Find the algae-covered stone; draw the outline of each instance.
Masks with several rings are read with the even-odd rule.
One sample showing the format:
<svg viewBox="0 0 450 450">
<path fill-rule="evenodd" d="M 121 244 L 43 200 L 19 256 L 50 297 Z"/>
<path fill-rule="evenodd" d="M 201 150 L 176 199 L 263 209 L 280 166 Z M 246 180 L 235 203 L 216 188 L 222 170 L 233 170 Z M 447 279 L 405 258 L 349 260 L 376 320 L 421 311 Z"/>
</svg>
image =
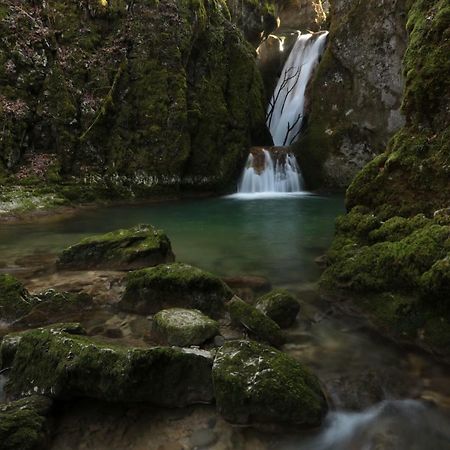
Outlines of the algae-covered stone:
<svg viewBox="0 0 450 450">
<path fill-rule="evenodd" d="M 84 293 L 58 292 L 52 288 L 35 296 L 40 300 L 29 312 L 13 323 L 15 327 L 36 327 L 58 322 L 78 320 L 75 316 L 80 316 L 87 310 L 92 309 L 93 305 L 93 300 L 88 294 Z"/>
<path fill-rule="evenodd" d="M 222 415 L 228 420 L 236 424 L 261 423 L 275 423 L 289 425 L 312 426 L 318 426 L 327 412 L 327 403 L 317 377 L 301 364 L 288 355 L 265 345 L 249 341 L 233 341 L 225 344 L 218 352 L 214 362 L 213 371 L 213 380 L 217 406 Z"/>
<path fill-rule="evenodd" d="M 39 299 L 31 296 L 20 281 L 11 275 L 7 274 L 0 274 L 0 321 L 13 321 L 16 319 L 29 312 L 35 304 L 39 302 Z"/>
<path fill-rule="evenodd" d="M 300 306 L 295 296 L 288 291 L 283 289 L 277 289 L 259 298 L 255 307 L 269 317 L 281 327 L 284 328 L 291 326 L 295 321 L 300 309 Z"/>
<path fill-rule="evenodd" d="M 159 311 L 153 318 L 153 326 L 152 331 L 170 345 L 181 346 L 179 347 L 201 344 L 219 333 L 218 323 L 197 310 L 177 308 L 173 308 Z"/>
<path fill-rule="evenodd" d="M 126 283 L 126 290 L 119 304 L 122 310 L 144 314 L 153 314 L 165 308 L 176 307 L 192 308 L 197 309 L 214 318 L 218 317 L 224 308 L 224 303 L 232 297 L 233 293 L 219 278 L 201 269 L 182 263 L 175 263 L 171 264 L 164 264 L 154 267 L 133 272 L 128 275 Z"/>
<path fill-rule="evenodd" d="M 133 348 L 102 343 L 85 336 L 74 335 L 48 328 L 41 328 L 24 333 L 18 345 L 14 358 L 6 391 L 14 395 L 21 395 L 31 392 L 37 392 L 54 398 L 65 399 L 84 397 L 116 402 L 147 402 L 158 406 L 179 407 L 197 403 L 208 403 L 213 399 L 211 376 L 212 358 L 208 351 L 191 351 L 169 347 Z"/>
<path fill-rule="evenodd" d="M 58 264 L 60 268 L 69 269 L 90 269 L 95 268 L 129 270 L 153 266 L 167 262 L 172 262 L 174 258 L 169 239 L 162 230 L 158 230 L 150 225 L 140 225 L 127 229 L 121 229 L 104 234 L 87 238 L 63 251 L 59 258 Z"/>
<path fill-rule="evenodd" d="M 12 402 L 4 404 L 0 404 L 0 450 L 31 450 L 41 446 L 45 443 L 48 436 L 48 430 L 46 424 L 46 417 L 50 410 L 52 404 L 51 400 L 45 397 L 37 395 L 34 395 Z"/>
<path fill-rule="evenodd" d="M 259 310 L 243 301 L 235 296 L 228 304 L 228 308 L 232 321 L 241 325 L 249 331 L 257 338 L 275 346 L 281 346 L 284 342 L 284 337 L 279 326 L 274 321 Z"/>
</svg>

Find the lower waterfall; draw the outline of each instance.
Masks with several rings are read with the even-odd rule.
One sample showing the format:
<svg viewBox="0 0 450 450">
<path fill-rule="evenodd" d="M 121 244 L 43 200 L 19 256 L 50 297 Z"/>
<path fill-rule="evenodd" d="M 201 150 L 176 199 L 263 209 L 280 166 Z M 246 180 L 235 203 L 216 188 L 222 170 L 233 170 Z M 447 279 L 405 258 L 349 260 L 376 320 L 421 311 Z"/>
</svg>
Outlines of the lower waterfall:
<svg viewBox="0 0 450 450">
<path fill-rule="evenodd" d="M 252 153 L 250 153 L 240 182 L 238 188 L 238 193 L 244 194 L 257 193 L 291 193 L 301 191 L 302 185 L 302 178 L 294 155 L 287 153 L 281 156 L 275 157 L 266 149 L 261 149 L 263 160 L 259 165 L 259 169 L 255 163 L 256 156 Z"/>
</svg>

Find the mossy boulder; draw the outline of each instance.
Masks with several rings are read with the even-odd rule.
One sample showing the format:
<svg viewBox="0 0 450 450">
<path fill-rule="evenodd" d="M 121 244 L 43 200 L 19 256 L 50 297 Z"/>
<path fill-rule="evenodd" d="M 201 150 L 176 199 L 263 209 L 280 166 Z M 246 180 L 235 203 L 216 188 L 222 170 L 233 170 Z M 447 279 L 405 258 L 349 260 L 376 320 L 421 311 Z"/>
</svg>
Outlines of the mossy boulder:
<svg viewBox="0 0 450 450">
<path fill-rule="evenodd" d="M 10 274 L 0 274 L 0 321 L 11 322 L 28 313 L 39 301 L 39 299 L 30 295 L 22 283 Z"/>
<path fill-rule="evenodd" d="M 126 290 L 119 304 L 120 308 L 125 311 L 135 312 L 141 314 L 154 314 L 163 309 L 177 307 L 197 309 L 214 318 L 218 317 L 224 309 L 224 304 L 234 295 L 221 279 L 203 270 L 184 263 L 174 263 L 172 264 L 164 264 L 151 268 L 144 269 L 128 274 L 126 281 Z"/>
<path fill-rule="evenodd" d="M 280 346 L 284 343 L 285 339 L 280 327 L 274 321 L 259 310 L 235 296 L 228 304 L 227 306 L 232 322 L 241 326 L 251 333 L 252 336 L 269 344 L 276 346 Z"/>
<path fill-rule="evenodd" d="M 201 344 L 219 333 L 219 328 L 218 323 L 197 310 L 192 309 L 174 308 L 159 311 L 153 318 L 152 332 L 167 344 L 182 347 Z"/>
<path fill-rule="evenodd" d="M 174 261 L 174 257 L 169 239 L 164 232 L 149 225 L 140 225 L 127 229 L 121 229 L 101 235 L 85 238 L 79 243 L 71 246 L 62 252 L 58 261 L 58 266 L 63 269 L 72 269 L 83 270 L 95 268 L 108 269 L 132 270 Z"/>
<path fill-rule="evenodd" d="M 147 402 L 156 406 L 179 407 L 197 403 L 210 403 L 213 398 L 211 377 L 212 357 L 207 351 L 189 351 L 172 347 L 134 348 L 105 344 L 84 336 L 69 334 L 56 329 L 42 328 L 23 333 L 16 351 L 6 387 L 7 392 L 14 395 L 22 395 L 35 392 L 57 399 L 68 399 L 84 397 L 113 402 Z"/>
<path fill-rule="evenodd" d="M 215 359 L 213 369 L 213 380 L 217 406 L 219 411 L 228 421 L 238 424 L 258 424 L 271 423 L 307 427 L 314 427 L 320 425 L 328 409 L 326 400 L 317 377 L 301 364 L 288 355 L 268 346 L 249 341 L 232 341 L 226 343 L 218 352 Z"/>
<path fill-rule="evenodd" d="M 49 432 L 46 421 L 52 405 L 52 401 L 48 398 L 37 395 L 33 395 L 22 399 L 8 403 L 0 404 L 0 450 L 31 450 L 42 447 L 46 444 L 49 437 Z"/>
<path fill-rule="evenodd" d="M 277 289 L 259 298 L 256 304 L 256 308 L 272 319 L 275 322 L 282 328 L 286 328 L 294 324 L 300 309 L 300 305 L 295 296 L 287 290 L 281 289 Z"/>
<path fill-rule="evenodd" d="M 35 297 L 39 299 L 38 303 L 32 307 L 30 311 L 14 322 L 14 327 L 26 327 L 31 328 L 59 322 L 79 320 L 76 317 L 83 315 L 88 310 L 92 309 L 94 305 L 92 297 L 85 293 L 60 292 L 53 289 L 48 290 L 37 294 Z"/>
</svg>

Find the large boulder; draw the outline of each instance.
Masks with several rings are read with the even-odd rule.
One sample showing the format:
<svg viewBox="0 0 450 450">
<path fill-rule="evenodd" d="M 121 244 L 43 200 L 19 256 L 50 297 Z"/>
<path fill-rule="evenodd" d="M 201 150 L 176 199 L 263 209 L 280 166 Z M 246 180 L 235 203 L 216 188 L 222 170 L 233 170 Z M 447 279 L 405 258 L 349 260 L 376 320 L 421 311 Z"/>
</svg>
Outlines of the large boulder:
<svg viewBox="0 0 450 450">
<path fill-rule="evenodd" d="M 167 344 L 182 347 L 201 344 L 219 333 L 219 327 L 216 321 L 206 316 L 198 310 L 178 308 L 173 308 L 159 311 L 153 318 L 152 332 Z"/>
<path fill-rule="evenodd" d="M 155 267 L 132 272 L 127 276 L 125 292 L 118 306 L 123 310 L 143 314 L 153 314 L 163 309 L 174 307 L 190 308 L 197 309 L 214 318 L 218 317 L 224 309 L 224 304 L 234 295 L 220 278 L 198 268 L 182 263 L 175 263 L 171 264 L 163 264 Z"/>
<path fill-rule="evenodd" d="M 235 296 L 227 305 L 232 322 L 240 325 L 250 332 L 253 337 L 275 346 L 281 346 L 285 340 L 280 328 L 274 321 L 259 310 Z"/>
<path fill-rule="evenodd" d="M 272 319 L 275 322 L 282 328 L 286 328 L 292 325 L 295 321 L 300 309 L 300 305 L 295 296 L 288 291 L 283 289 L 277 289 L 259 298 L 256 304 L 256 308 Z"/>
<path fill-rule="evenodd" d="M 96 268 L 101 269 L 133 270 L 138 268 L 154 266 L 162 263 L 174 261 L 174 256 L 169 239 L 164 232 L 149 225 L 139 225 L 128 229 L 121 229 L 104 234 L 86 238 L 79 243 L 73 245 L 63 251 L 58 260 L 58 266 L 63 269 L 70 269 L 83 270 Z"/>
<path fill-rule="evenodd" d="M 272 423 L 308 427 L 319 426 L 327 411 L 327 403 L 317 377 L 301 364 L 289 356 L 273 348 L 257 343 L 249 341 L 232 341 L 225 344 L 218 352 L 215 359 L 213 369 L 213 380 L 217 406 L 222 415 L 232 423 L 241 424 L 257 424 Z"/>
<path fill-rule="evenodd" d="M 33 395 L 19 400 L 4 404 L 0 404 L 0 450 L 32 450 L 38 448 L 44 448 L 49 436 L 48 429 L 46 422 L 46 417 L 50 411 L 53 402 L 48 398 L 37 395 Z"/>
<path fill-rule="evenodd" d="M 98 342 L 86 336 L 70 334 L 55 329 L 41 328 L 23 334 L 18 344 L 6 387 L 6 391 L 17 396 L 35 392 L 54 398 L 65 399 L 84 397 L 117 402 L 147 402 L 158 406 L 179 407 L 191 404 L 211 402 L 213 398 L 211 377 L 212 357 L 207 351 L 194 351 L 165 347 L 143 348 L 130 348 Z"/>
<path fill-rule="evenodd" d="M 13 321 L 26 314 L 39 302 L 39 299 L 30 295 L 22 283 L 10 274 L 0 274 L 0 321 L 9 322 Z"/>
</svg>

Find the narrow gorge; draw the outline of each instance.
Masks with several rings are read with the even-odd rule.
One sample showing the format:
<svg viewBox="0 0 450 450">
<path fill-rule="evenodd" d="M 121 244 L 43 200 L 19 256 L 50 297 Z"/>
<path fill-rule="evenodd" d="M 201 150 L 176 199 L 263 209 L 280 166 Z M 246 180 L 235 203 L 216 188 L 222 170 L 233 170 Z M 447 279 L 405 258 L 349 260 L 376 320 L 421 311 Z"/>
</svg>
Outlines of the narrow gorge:
<svg viewBox="0 0 450 450">
<path fill-rule="evenodd" d="M 97 0 L 3 0 L 0 5 L 0 450 L 448 450 L 450 439 L 450 8 L 448 0 Z"/>
</svg>

